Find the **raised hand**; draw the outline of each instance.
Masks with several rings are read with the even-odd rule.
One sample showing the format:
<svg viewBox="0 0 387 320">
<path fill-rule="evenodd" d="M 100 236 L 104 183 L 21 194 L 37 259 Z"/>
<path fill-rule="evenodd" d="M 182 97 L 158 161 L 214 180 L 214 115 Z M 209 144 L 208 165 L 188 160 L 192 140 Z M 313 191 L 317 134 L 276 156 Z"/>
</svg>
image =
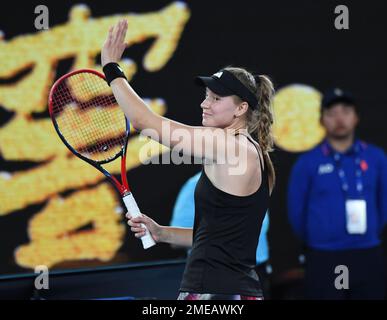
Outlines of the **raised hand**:
<svg viewBox="0 0 387 320">
<path fill-rule="evenodd" d="M 127 21 L 123 19 L 118 22 L 115 26 L 110 28 L 108 36 L 103 46 L 101 53 L 101 65 L 103 66 L 111 62 L 116 62 L 116 63 L 120 60 L 124 50 L 125 50 L 126 46 L 125 42 L 125 38 L 128 26 Z"/>
</svg>

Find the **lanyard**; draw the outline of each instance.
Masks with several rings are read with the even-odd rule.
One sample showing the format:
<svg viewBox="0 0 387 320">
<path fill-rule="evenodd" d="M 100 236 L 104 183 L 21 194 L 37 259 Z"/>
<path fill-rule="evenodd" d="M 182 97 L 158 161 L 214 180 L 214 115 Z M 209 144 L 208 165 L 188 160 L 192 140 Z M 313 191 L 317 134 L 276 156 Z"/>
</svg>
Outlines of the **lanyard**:
<svg viewBox="0 0 387 320">
<path fill-rule="evenodd" d="M 342 155 L 336 151 L 332 149 L 332 148 L 327 142 L 327 146 L 333 155 L 334 160 L 336 169 L 341 182 L 341 187 L 345 196 L 348 200 L 348 193 L 349 187 L 348 180 L 342 166 Z M 357 141 L 354 146 L 355 158 L 356 169 L 355 173 L 356 181 L 356 189 L 360 198 L 363 198 L 363 175 L 361 166 L 360 151 L 361 151 L 360 146 Z"/>
</svg>

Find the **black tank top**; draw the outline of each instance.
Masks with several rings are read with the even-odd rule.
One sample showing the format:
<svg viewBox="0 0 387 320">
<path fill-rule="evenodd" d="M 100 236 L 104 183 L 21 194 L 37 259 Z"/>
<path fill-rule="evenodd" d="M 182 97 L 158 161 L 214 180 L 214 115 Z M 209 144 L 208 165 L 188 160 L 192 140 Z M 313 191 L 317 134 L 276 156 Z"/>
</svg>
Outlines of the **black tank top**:
<svg viewBox="0 0 387 320">
<path fill-rule="evenodd" d="M 258 276 L 255 271 L 256 261 L 256 251 L 261 228 L 264 217 L 269 205 L 269 187 L 267 170 L 266 166 L 262 173 L 262 184 L 256 192 L 247 196 L 238 196 L 229 194 L 215 187 L 206 175 L 203 169 L 195 190 L 195 217 L 193 231 L 193 243 L 192 250 L 188 258 L 181 285 L 180 291 L 198 293 L 210 293 L 261 296 L 262 292 Z"/>
</svg>

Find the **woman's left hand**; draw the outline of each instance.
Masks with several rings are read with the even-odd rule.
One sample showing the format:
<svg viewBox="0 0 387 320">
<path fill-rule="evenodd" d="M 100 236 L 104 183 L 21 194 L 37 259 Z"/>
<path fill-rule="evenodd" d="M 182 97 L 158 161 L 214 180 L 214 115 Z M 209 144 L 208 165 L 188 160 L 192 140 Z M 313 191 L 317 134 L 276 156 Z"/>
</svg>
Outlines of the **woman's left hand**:
<svg viewBox="0 0 387 320">
<path fill-rule="evenodd" d="M 121 58 L 122 54 L 126 47 L 125 40 L 126 33 L 128 25 L 126 20 L 122 19 L 115 26 L 110 28 L 108 36 L 103 46 L 101 53 L 101 63 L 102 67 L 111 62 L 117 63 Z"/>
</svg>

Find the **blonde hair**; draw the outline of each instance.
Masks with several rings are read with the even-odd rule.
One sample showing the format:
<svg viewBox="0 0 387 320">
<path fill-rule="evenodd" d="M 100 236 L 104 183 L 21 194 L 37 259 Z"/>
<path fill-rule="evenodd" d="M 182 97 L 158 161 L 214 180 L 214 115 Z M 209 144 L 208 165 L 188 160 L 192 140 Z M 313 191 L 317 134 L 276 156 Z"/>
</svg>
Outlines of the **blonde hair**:
<svg viewBox="0 0 387 320">
<path fill-rule="evenodd" d="M 231 67 L 227 67 L 223 69 L 230 72 L 240 81 L 253 93 L 256 95 L 258 102 L 258 106 L 249 106 L 246 116 L 247 126 L 247 130 L 252 137 L 257 140 L 262 150 L 264 159 L 268 169 L 269 169 L 270 190 L 272 191 L 275 183 L 275 171 L 268 152 L 273 152 L 274 140 L 272 132 L 273 116 L 272 103 L 275 91 L 273 83 L 267 75 L 259 75 L 255 77 L 250 72 L 243 68 Z M 236 98 L 240 101 L 239 97 Z"/>
</svg>

